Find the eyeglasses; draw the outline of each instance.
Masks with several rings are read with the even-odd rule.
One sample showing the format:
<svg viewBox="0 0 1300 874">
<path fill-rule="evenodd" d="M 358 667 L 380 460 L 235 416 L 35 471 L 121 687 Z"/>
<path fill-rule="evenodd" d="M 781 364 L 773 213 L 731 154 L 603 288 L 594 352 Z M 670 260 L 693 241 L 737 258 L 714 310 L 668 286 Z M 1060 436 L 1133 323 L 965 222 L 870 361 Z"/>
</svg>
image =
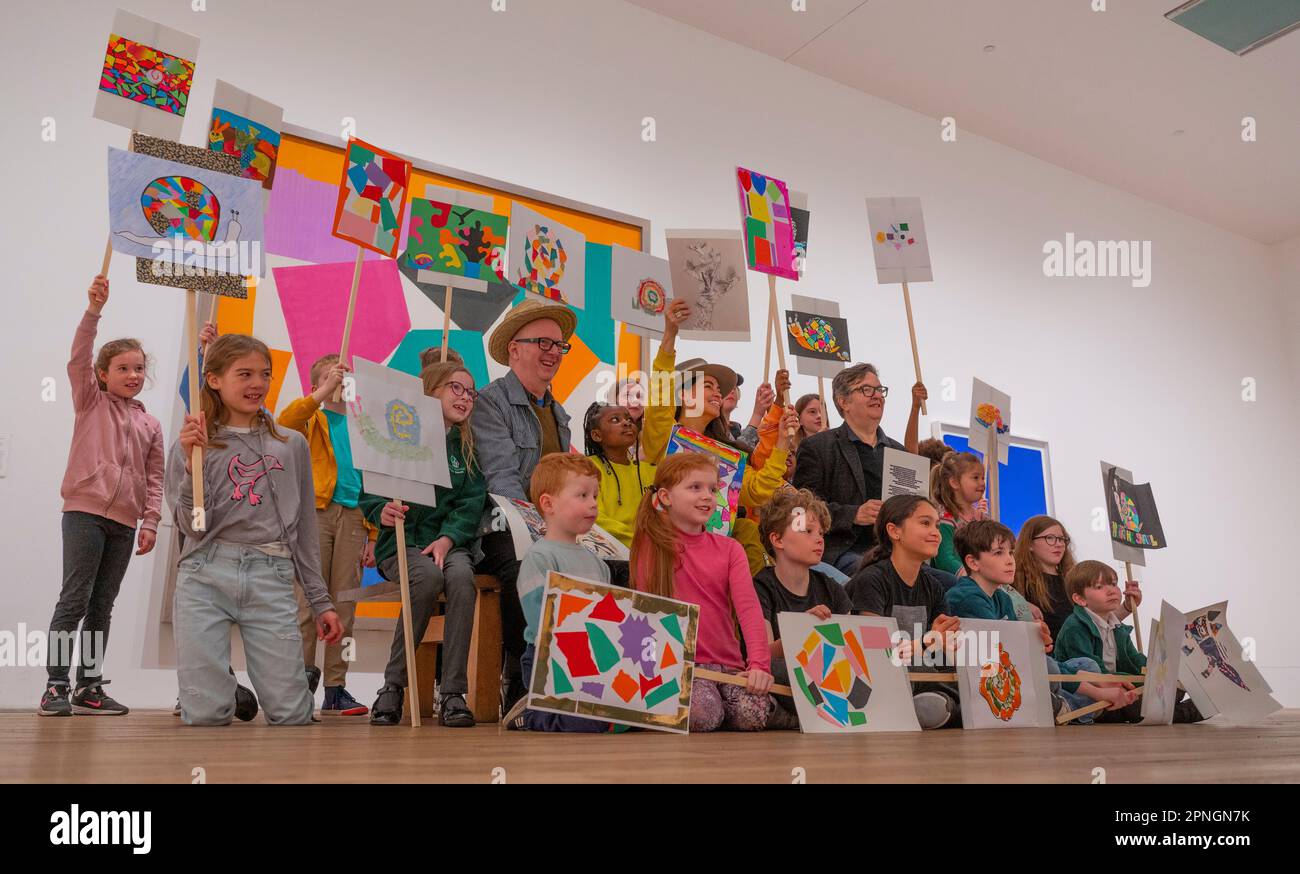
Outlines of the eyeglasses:
<svg viewBox="0 0 1300 874">
<path fill-rule="evenodd" d="M 572 347 L 570 343 L 543 337 L 536 338 L 520 338 L 513 341 L 520 343 L 528 343 L 537 345 L 541 352 L 546 353 L 558 348 L 561 354 L 567 354 Z"/>
<path fill-rule="evenodd" d="M 875 394 L 879 394 L 882 399 L 888 396 L 889 388 L 885 386 L 862 385 L 851 390 L 851 392 L 861 393 L 864 398 L 870 399 Z"/>
<path fill-rule="evenodd" d="M 456 398 L 467 397 L 472 401 L 476 401 L 479 395 L 477 391 L 468 387 L 457 381 L 448 381 L 444 385 L 451 389 L 452 393 Z"/>
<path fill-rule="evenodd" d="M 1071 541 L 1068 536 L 1049 535 L 1041 535 L 1033 538 L 1034 541 L 1043 540 L 1049 545 L 1055 546 L 1060 545 L 1069 545 Z"/>
</svg>

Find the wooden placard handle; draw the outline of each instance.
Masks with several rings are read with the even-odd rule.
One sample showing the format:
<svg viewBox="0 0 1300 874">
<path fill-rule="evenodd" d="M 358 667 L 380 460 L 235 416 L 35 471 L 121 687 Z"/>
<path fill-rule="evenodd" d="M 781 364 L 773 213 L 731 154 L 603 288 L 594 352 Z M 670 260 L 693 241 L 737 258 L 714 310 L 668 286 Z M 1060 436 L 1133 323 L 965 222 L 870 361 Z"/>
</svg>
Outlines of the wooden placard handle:
<svg viewBox="0 0 1300 874">
<path fill-rule="evenodd" d="M 917 341 L 909 290 L 905 279 L 902 283 L 903 295 L 907 320 L 916 380 L 918 383 L 923 382 L 921 371 Z M 927 404 L 924 400 L 921 405 L 921 411 L 923 415 L 928 415 Z"/>
<path fill-rule="evenodd" d="M 419 700 L 417 672 L 411 613 L 410 587 L 405 532 L 404 528 L 405 520 L 400 518 L 395 526 L 397 553 L 399 569 L 399 581 L 401 597 L 405 656 L 407 672 L 407 692 L 409 699 L 411 719 L 411 727 L 421 727 L 421 712 Z M 395 495 L 392 499 L 401 504 L 401 499 Z"/>
<path fill-rule="evenodd" d="M 1056 719 L 1057 725 L 1063 725 L 1082 716 L 1097 712 L 1111 706 L 1110 702 L 1102 701 L 1098 701 L 1084 707 L 1062 713 Z M 1137 693 L 1139 697 L 1145 689 L 1138 689 Z"/>
<path fill-rule="evenodd" d="M 365 250 L 361 246 L 357 246 L 357 253 L 342 338 L 339 360 L 340 365 L 347 366 L 350 337 L 356 306 Z M 339 403 L 342 396 L 342 383 L 334 390 L 333 403 Z"/>
</svg>

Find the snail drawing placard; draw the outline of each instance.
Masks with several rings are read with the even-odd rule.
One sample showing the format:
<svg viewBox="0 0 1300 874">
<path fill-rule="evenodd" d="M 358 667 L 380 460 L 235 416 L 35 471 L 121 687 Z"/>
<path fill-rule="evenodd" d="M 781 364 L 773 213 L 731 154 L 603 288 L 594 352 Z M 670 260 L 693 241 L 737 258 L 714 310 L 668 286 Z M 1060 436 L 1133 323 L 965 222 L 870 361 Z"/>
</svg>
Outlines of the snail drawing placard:
<svg viewBox="0 0 1300 874">
<path fill-rule="evenodd" d="M 116 13 L 106 49 L 92 116 L 135 131 L 173 140 L 179 139 L 193 81 L 199 44 L 197 37 L 119 9 Z"/>
<path fill-rule="evenodd" d="M 869 244 L 873 252 L 877 282 L 883 284 L 929 281 L 933 280 L 926 230 L 919 197 L 878 197 L 866 199 L 869 227 Z"/>
<path fill-rule="evenodd" d="M 846 733 L 892 731 L 920 731 L 904 662 L 895 663 L 892 635 L 898 631 L 896 618 L 834 615 L 825 621 L 805 612 L 783 612 L 778 615 L 779 630 L 801 730 L 805 733 Z"/>
<path fill-rule="evenodd" d="M 507 248 L 508 281 L 527 292 L 580 309 L 585 305 L 586 259 L 586 235 L 516 201 L 512 206 L 509 227 L 509 242 Z"/>
<path fill-rule="evenodd" d="M 544 589 L 533 674 L 529 679 L 529 708 L 674 733 L 688 732 L 699 606 L 693 604 L 550 572 Z"/>
<path fill-rule="evenodd" d="M 436 506 L 435 485 L 451 487 L 446 448 L 446 435 L 440 401 L 425 394 L 420 378 L 353 356 L 352 391 L 350 398 L 345 391 L 348 431 L 354 467 L 362 473 L 364 491 L 373 494 L 413 501 L 430 506 Z"/>
<path fill-rule="evenodd" d="M 280 144 L 283 115 L 283 108 L 218 79 L 214 90 L 213 107 L 208 134 L 208 149 L 237 157 L 243 177 L 259 181 L 268 192 L 272 188 Z"/>
<path fill-rule="evenodd" d="M 613 244 L 611 248 L 611 313 L 613 318 L 624 323 L 630 331 L 641 336 L 657 339 L 661 338 L 667 304 L 673 295 L 670 266 L 668 261 L 645 252 Z"/>
<path fill-rule="evenodd" d="M 681 325 L 680 335 L 683 339 L 746 342 L 750 339 L 750 329 L 746 258 L 741 232 L 726 230 L 665 230 L 673 298 L 686 301 L 692 308 L 691 317 Z"/>
<path fill-rule="evenodd" d="M 187 287 L 242 297 L 243 275 L 263 276 L 263 188 L 258 182 L 230 174 L 239 172 L 237 160 L 229 156 L 159 140 L 151 141 L 168 145 L 168 152 L 184 162 L 109 147 L 108 157 L 110 241 L 114 251 L 143 259 L 154 274 L 177 281 L 144 280 L 185 287 L 187 271 L 203 271 L 193 277 L 199 281 L 209 274 L 224 274 L 240 291 L 206 288 L 197 280 Z M 137 144 L 147 144 L 150 138 L 137 136 Z"/>
<path fill-rule="evenodd" d="M 963 728 L 971 729 L 1034 727 L 1053 728 L 1054 722 L 1046 659 L 1037 623 L 979 620 L 962 618 L 960 628 L 965 644 L 959 651 L 960 665 L 956 668 L 960 696 Z"/>
</svg>

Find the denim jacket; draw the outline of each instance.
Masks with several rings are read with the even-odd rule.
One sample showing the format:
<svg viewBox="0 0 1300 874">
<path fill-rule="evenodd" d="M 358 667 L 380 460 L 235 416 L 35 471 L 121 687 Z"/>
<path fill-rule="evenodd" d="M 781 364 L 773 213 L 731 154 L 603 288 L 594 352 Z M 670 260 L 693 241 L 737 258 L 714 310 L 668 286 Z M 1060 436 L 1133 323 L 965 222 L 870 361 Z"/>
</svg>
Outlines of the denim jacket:
<svg viewBox="0 0 1300 874">
<path fill-rule="evenodd" d="M 491 382 L 480 392 L 471 419 L 476 456 L 484 475 L 489 493 L 527 501 L 529 482 L 533 471 L 540 459 L 541 427 L 536 415 L 530 407 L 534 402 L 514 372 L 510 371 L 502 377 Z M 569 416 L 561 405 L 556 402 L 548 389 L 543 401 L 553 406 L 561 451 L 568 451 L 570 444 Z"/>
</svg>

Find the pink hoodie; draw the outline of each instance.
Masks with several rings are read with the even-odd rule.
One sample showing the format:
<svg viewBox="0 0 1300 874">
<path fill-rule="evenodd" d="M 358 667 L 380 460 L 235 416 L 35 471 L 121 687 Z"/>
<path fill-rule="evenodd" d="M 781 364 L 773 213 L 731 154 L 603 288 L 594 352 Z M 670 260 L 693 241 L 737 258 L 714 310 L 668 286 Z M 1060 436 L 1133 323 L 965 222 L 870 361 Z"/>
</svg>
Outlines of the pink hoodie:
<svg viewBox="0 0 1300 874">
<path fill-rule="evenodd" d="M 65 512 L 76 511 L 102 516 L 133 528 L 142 519 L 142 528 L 156 530 L 161 513 L 165 460 L 161 425 L 139 401 L 123 399 L 99 388 L 93 365 L 93 346 L 100 316 L 87 310 L 75 333 L 68 373 L 72 387 L 75 421 L 65 476 L 61 488 Z"/>
</svg>

